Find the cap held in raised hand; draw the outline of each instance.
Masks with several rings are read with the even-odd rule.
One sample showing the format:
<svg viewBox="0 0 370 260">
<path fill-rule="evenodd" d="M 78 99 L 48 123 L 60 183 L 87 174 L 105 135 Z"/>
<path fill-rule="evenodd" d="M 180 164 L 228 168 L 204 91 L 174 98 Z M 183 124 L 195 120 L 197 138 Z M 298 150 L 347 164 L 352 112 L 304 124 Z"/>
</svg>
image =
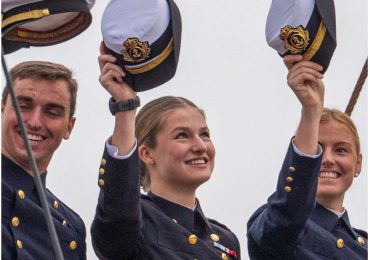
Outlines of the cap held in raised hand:
<svg viewBox="0 0 370 260">
<path fill-rule="evenodd" d="M 268 44 L 282 56 L 290 54 L 298 54 L 303 55 L 304 60 L 309 60 L 317 63 L 323 66 L 323 73 L 327 70 L 336 47 L 336 30 L 335 9 L 333 0 L 272 0 L 272 2 L 267 19 L 266 28 L 266 39 Z"/>
<path fill-rule="evenodd" d="M 175 75 L 179 58 L 181 39 L 181 17 L 180 12 L 173 0 L 111 0 L 104 11 L 101 23 L 101 27 L 104 43 L 110 54 L 114 55 L 117 59 L 117 63 L 126 73 L 124 81 L 137 92 L 148 90 L 163 84 L 168 81 Z"/>
</svg>

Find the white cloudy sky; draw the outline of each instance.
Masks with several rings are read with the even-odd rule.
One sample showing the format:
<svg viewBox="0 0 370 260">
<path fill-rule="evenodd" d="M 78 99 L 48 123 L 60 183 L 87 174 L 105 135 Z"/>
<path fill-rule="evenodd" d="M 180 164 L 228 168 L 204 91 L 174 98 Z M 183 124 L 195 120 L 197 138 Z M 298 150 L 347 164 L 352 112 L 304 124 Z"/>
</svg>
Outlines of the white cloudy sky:
<svg viewBox="0 0 370 260">
<path fill-rule="evenodd" d="M 226 0 L 213 1 L 209 0 L 195 1 L 177 0 L 183 21 L 182 46 L 178 70 L 174 79 L 160 87 L 140 94 L 142 103 L 163 95 L 178 95 L 191 99 L 206 111 L 208 122 L 216 149 L 216 164 L 212 179 L 198 190 L 198 196 L 206 215 L 225 224 L 237 234 L 241 244 L 243 259 L 248 259 L 246 245 L 246 222 L 256 208 L 263 204 L 275 188 L 277 176 L 290 139 L 296 129 L 300 113 L 300 105 L 286 84 L 286 70 L 281 59 L 265 42 L 264 29 L 270 1 Z M 94 215 L 99 189 L 97 185 L 98 170 L 104 143 L 113 129 L 113 119 L 108 110 L 108 95 L 98 82 L 99 70 L 97 62 L 98 47 L 101 40 L 100 21 L 103 10 L 108 1 L 98 1 L 92 9 L 93 23 L 85 32 L 70 41 L 54 46 L 25 49 L 6 56 L 9 67 L 26 60 L 46 60 L 64 64 L 72 69 L 80 85 L 75 128 L 70 139 L 62 144 L 49 168 L 47 185 L 53 192 L 81 215 L 88 229 L 88 259 L 97 259 L 92 249 L 89 231 Z M 367 0 L 336 1 L 337 29 L 338 46 L 324 80 L 326 87 L 326 106 L 345 109 L 367 55 L 368 37 Z M 349 212 L 352 223 L 355 227 L 367 230 L 367 191 L 368 179 L 367 124 L 367 81 L 352 115 L 359 129 L 364 155 L 362 174 L 354 182 L 346 197 L 345 205 Z"/>
</svg>

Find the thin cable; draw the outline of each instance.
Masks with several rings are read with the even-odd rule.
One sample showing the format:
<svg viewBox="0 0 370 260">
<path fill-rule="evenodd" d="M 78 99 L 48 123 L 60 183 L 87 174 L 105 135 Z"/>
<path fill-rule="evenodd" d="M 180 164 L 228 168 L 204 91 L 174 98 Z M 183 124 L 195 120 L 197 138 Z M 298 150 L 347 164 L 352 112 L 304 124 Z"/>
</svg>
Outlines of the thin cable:
<svg viewBox="0 0 370 260">
<path fill-rule="evenodd" d="M 357 82 L 353 91 L 351 97 L 347 106 L 345 112 L 347 115 L 351 116 L 353 110 L 363 86 L 366 79 L 368 75 L 368 59 L 366 59 L 365 64 L 364 64 L 361 72 Z"/>
<path fill-rule="evenodd" d="M 31 167 L 33 172 L 33 176 L 36 187 L 41 203 L 42 207 L 44 210 L 44 215 L 50 236 L 54 251 L 56 255 L 57 260 L 64 260 L 58 237 L 52 219 L 49 207 L 47 201 L 45 191 L 43 187 L 38 169 L 29 143 L 24 125 L 20 111 L 18 102 L 15 96 L 12 82 L 10 78 L 3 53 L 2 52 L 1 58 L 4 74 L 6 78 L 6 81 L 12 101 L 17 118 L 19 126 Z"/>
</svg>

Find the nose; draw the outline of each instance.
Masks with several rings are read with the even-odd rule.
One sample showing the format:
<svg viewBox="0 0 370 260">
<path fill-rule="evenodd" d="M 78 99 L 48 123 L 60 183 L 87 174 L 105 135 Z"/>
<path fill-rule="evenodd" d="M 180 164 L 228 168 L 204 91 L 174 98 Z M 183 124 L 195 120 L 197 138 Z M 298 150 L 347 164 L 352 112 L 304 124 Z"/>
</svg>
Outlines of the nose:
<svg viewBox="0 0 370 260">
<path fill-rule="evenodd" d="M 195 137 L 193 142 L 192 149 L 194 152 L 201 153 L 205 153 L 207 150 L 207 146 L 206 142 L 200 137 L 198 136 L 196 137 Z"/>
<path fill-rule="evenodd" d="M 330 166 L 334 165 L 335 161 L 335 159 L 332 153 L 329 149 L 324 149 L 323 154 L 322 165 L 327 167 Z"/>
<path fill-rule="evenodd" d="M 26 117 L 25 120 L 26 124 L 32 129 L 38 129 L 42 127 L 42 112 L 40 109 L 36 108 L 32 109 L 34 110 L 28 112 L 26 116 L 25 114 L 22 115 Z"/>
</svg>

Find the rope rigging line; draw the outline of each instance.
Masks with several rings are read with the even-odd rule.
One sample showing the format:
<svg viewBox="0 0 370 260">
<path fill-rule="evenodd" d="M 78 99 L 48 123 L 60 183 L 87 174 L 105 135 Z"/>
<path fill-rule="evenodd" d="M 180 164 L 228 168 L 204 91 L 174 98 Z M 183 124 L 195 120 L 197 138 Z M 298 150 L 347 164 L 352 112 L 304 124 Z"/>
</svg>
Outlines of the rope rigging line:
<svg viewBox="0 0 370 260">
<path fill-rule="evenodd" d="M 4 74 L 6 79 L 6 85 L 8 88 L 10 97 L 11 97 L 21 133 L 30 164 L 32 169 L 34 182 L 39 196 L 47 226 L 49 233 L 51 237 L 51 241 L 57 260 L 64 260 L 58 237 L 53 223 L 51 214 L 49 209 L 45 192 L 43 188 L 42 182 L 40 176 L 33 153 L 28 140 L 27 135 L 21 114 L 18 102 L 14 92 L 14 88 L 9 74 L 3 53 L 2 52 L 1 59 Z"/>
<path fill-rule="evenodd" d="M 353 110 L 358 98 L 366 79 L 368 74 L 368 58 L 367 58 L 361 72 L 354 89 L 352 93 L 351 97 L 347 105 L 345 112 L 347 115 L 351 116 Z"/>
</svg>

